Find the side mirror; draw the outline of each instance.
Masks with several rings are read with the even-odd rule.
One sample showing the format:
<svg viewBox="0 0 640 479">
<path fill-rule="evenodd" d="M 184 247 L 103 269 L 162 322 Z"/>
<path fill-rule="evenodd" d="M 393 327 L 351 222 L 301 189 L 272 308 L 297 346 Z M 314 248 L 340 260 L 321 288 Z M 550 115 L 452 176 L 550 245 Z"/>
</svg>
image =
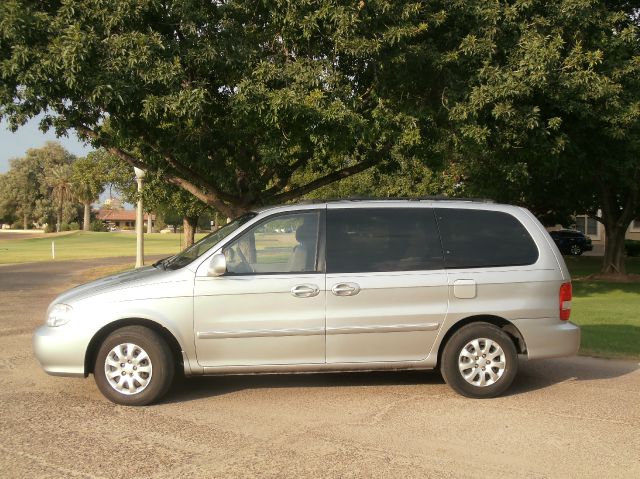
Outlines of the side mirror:
<svg viewBox="0 0 640 479">
<path fill-rule="evenodd" d="M 211 258 L 208 269 L 208 276 L 221 276 L 227 272 L 226 259 L 225 255 L 221 253 L 216 254 Z"/>
</svg>

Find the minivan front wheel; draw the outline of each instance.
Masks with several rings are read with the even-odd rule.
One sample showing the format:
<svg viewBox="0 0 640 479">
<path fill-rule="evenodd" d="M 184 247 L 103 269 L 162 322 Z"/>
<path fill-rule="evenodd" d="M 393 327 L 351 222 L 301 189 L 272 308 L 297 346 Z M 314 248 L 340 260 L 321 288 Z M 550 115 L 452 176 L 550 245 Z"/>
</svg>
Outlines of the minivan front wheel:
<svg viewBox="0 0 640 479">
<path fill-rule="evenodd" d="M 153 330 L 140 326 L 129 326 L 117 330 L 110 334 L 103 342 L 97 354 L 94 369 L 94 375 L 96 383 L 103 395 L 113 402 L 124 405 L 137 406 L 146 405 L 159 399 L 167 392 L 172 382 L 175 371 L 175 367 L 172 354 L 165 340 Z"/>
<path fill-rule="evenodd" d="M 491 324 L 482 322 L 466 325 L 452 335 L 446 344 L 441 357 L 441 372 L 448 385 L 461 395 L 472 398 L 488 398 L 500 395 L 510 386 L 516 375 L 518 366 L 516 349 L 512 340 L 506 333 L 499 328 Z"/>
</svg>

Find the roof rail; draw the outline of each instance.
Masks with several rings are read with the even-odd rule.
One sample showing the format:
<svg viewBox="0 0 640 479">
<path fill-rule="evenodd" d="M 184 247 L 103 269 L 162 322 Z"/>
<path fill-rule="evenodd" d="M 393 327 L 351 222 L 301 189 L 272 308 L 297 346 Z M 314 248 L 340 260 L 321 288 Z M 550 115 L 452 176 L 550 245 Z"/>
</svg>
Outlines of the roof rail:
<svg viewBox="0 0 640 479">
<path fill-rule="evenodd" d="M 491 203 L 495 203 L 495 200 L 486 198 L 474 198 L 452 197 L 441 195 L 434 195 L 436 196 L 413 197 L 386 197 L 388 198 L 358 196 L 342 198 L 334 198 L 323 200 L 329 202 L 352 201 L 461 201 L 468 202 Z"/>
</svg>

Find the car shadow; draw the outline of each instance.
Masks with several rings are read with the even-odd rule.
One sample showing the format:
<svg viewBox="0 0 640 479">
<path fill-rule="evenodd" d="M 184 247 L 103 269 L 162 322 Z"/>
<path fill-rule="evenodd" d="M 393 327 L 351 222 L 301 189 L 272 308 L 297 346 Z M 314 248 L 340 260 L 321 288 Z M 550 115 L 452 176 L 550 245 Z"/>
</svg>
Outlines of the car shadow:
<svg viewBox="0 0 640 479">
<path fill-rule="evenodd" d="M 383 386 L 393 386 L 429 384 L 438 385 L 444 384 L 442 377 L 437 371 L 371 371 L 373 372 L 313 373 L 297 373 L 249 375 L 211 376 L 202 376 L 187 378 L 182 377 L 177 379 L 176 383 L 162 401 L 162 403 L 169 403 L 189 401 L 228 394 L 247 389 L 307 388 L 341 388 Z"/>
<path fill-rule="evenodd" d="M 604 359 L 585 356 L 578 357 L 528 361 L 521 359 L 519 365 L 519 372 L 511 388 L 507 391 L 506 395 L 516 395 L 546 388 L 568 381 L 595 381 L 613 379 L 632 373 L 640 368 L 638 361 Z"/>
<path fill-rule="evenodd" d="M 186 402 L 229 394 L 242 390 L 253 389 L 301 388 L 344 388 L 380 386 L 444 385 L 444 381 L 438 371 L 377 371 L 372 372 L 323 373 L 319 374 L 287 374 L 214 376 L 187 378 L 180 378 L 161 402 L 165 404 Z M 631 373 L 639 369 L 638 362 L 609 360 L 586 357 L 528 361 L 522 358 L 519 363 L 519 372 L 514 383 L 504 396 L 513 396 L 547 388 L 566 381 L 588 381 L 612 379 Z M 429 394 L 429 388 L 425 387 L 425 394 Z"/>
</svg>

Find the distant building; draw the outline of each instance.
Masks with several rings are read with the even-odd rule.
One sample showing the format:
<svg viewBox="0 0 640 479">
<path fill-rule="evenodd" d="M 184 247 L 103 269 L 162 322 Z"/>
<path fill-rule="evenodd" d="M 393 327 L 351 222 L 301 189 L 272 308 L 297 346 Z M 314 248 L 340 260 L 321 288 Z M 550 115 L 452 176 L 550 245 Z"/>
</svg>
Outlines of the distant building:
<svg viewBox="0 0 640 479">
<path fill-rule="evenodd" d="M 102 209 L 111 210 L 122 210 L 123 208 L 122 200 L 118 198 L 112 197 L 105 199 Z"/>
<path fill-rule="evenodd" d="M 112 209 L 103 209 L 96 211 L 96 219 L 105 223 L 109 227 L 120 229 L 130 229 L 135 227 L 136 217 L 136 210 Z M 156 216 L 152 214 L 151 217 L 152 226 L 155 227 Z M 149 216 L 146 212 L 144 218 L 145 225 L 147 224 Z"/>
</svg>

